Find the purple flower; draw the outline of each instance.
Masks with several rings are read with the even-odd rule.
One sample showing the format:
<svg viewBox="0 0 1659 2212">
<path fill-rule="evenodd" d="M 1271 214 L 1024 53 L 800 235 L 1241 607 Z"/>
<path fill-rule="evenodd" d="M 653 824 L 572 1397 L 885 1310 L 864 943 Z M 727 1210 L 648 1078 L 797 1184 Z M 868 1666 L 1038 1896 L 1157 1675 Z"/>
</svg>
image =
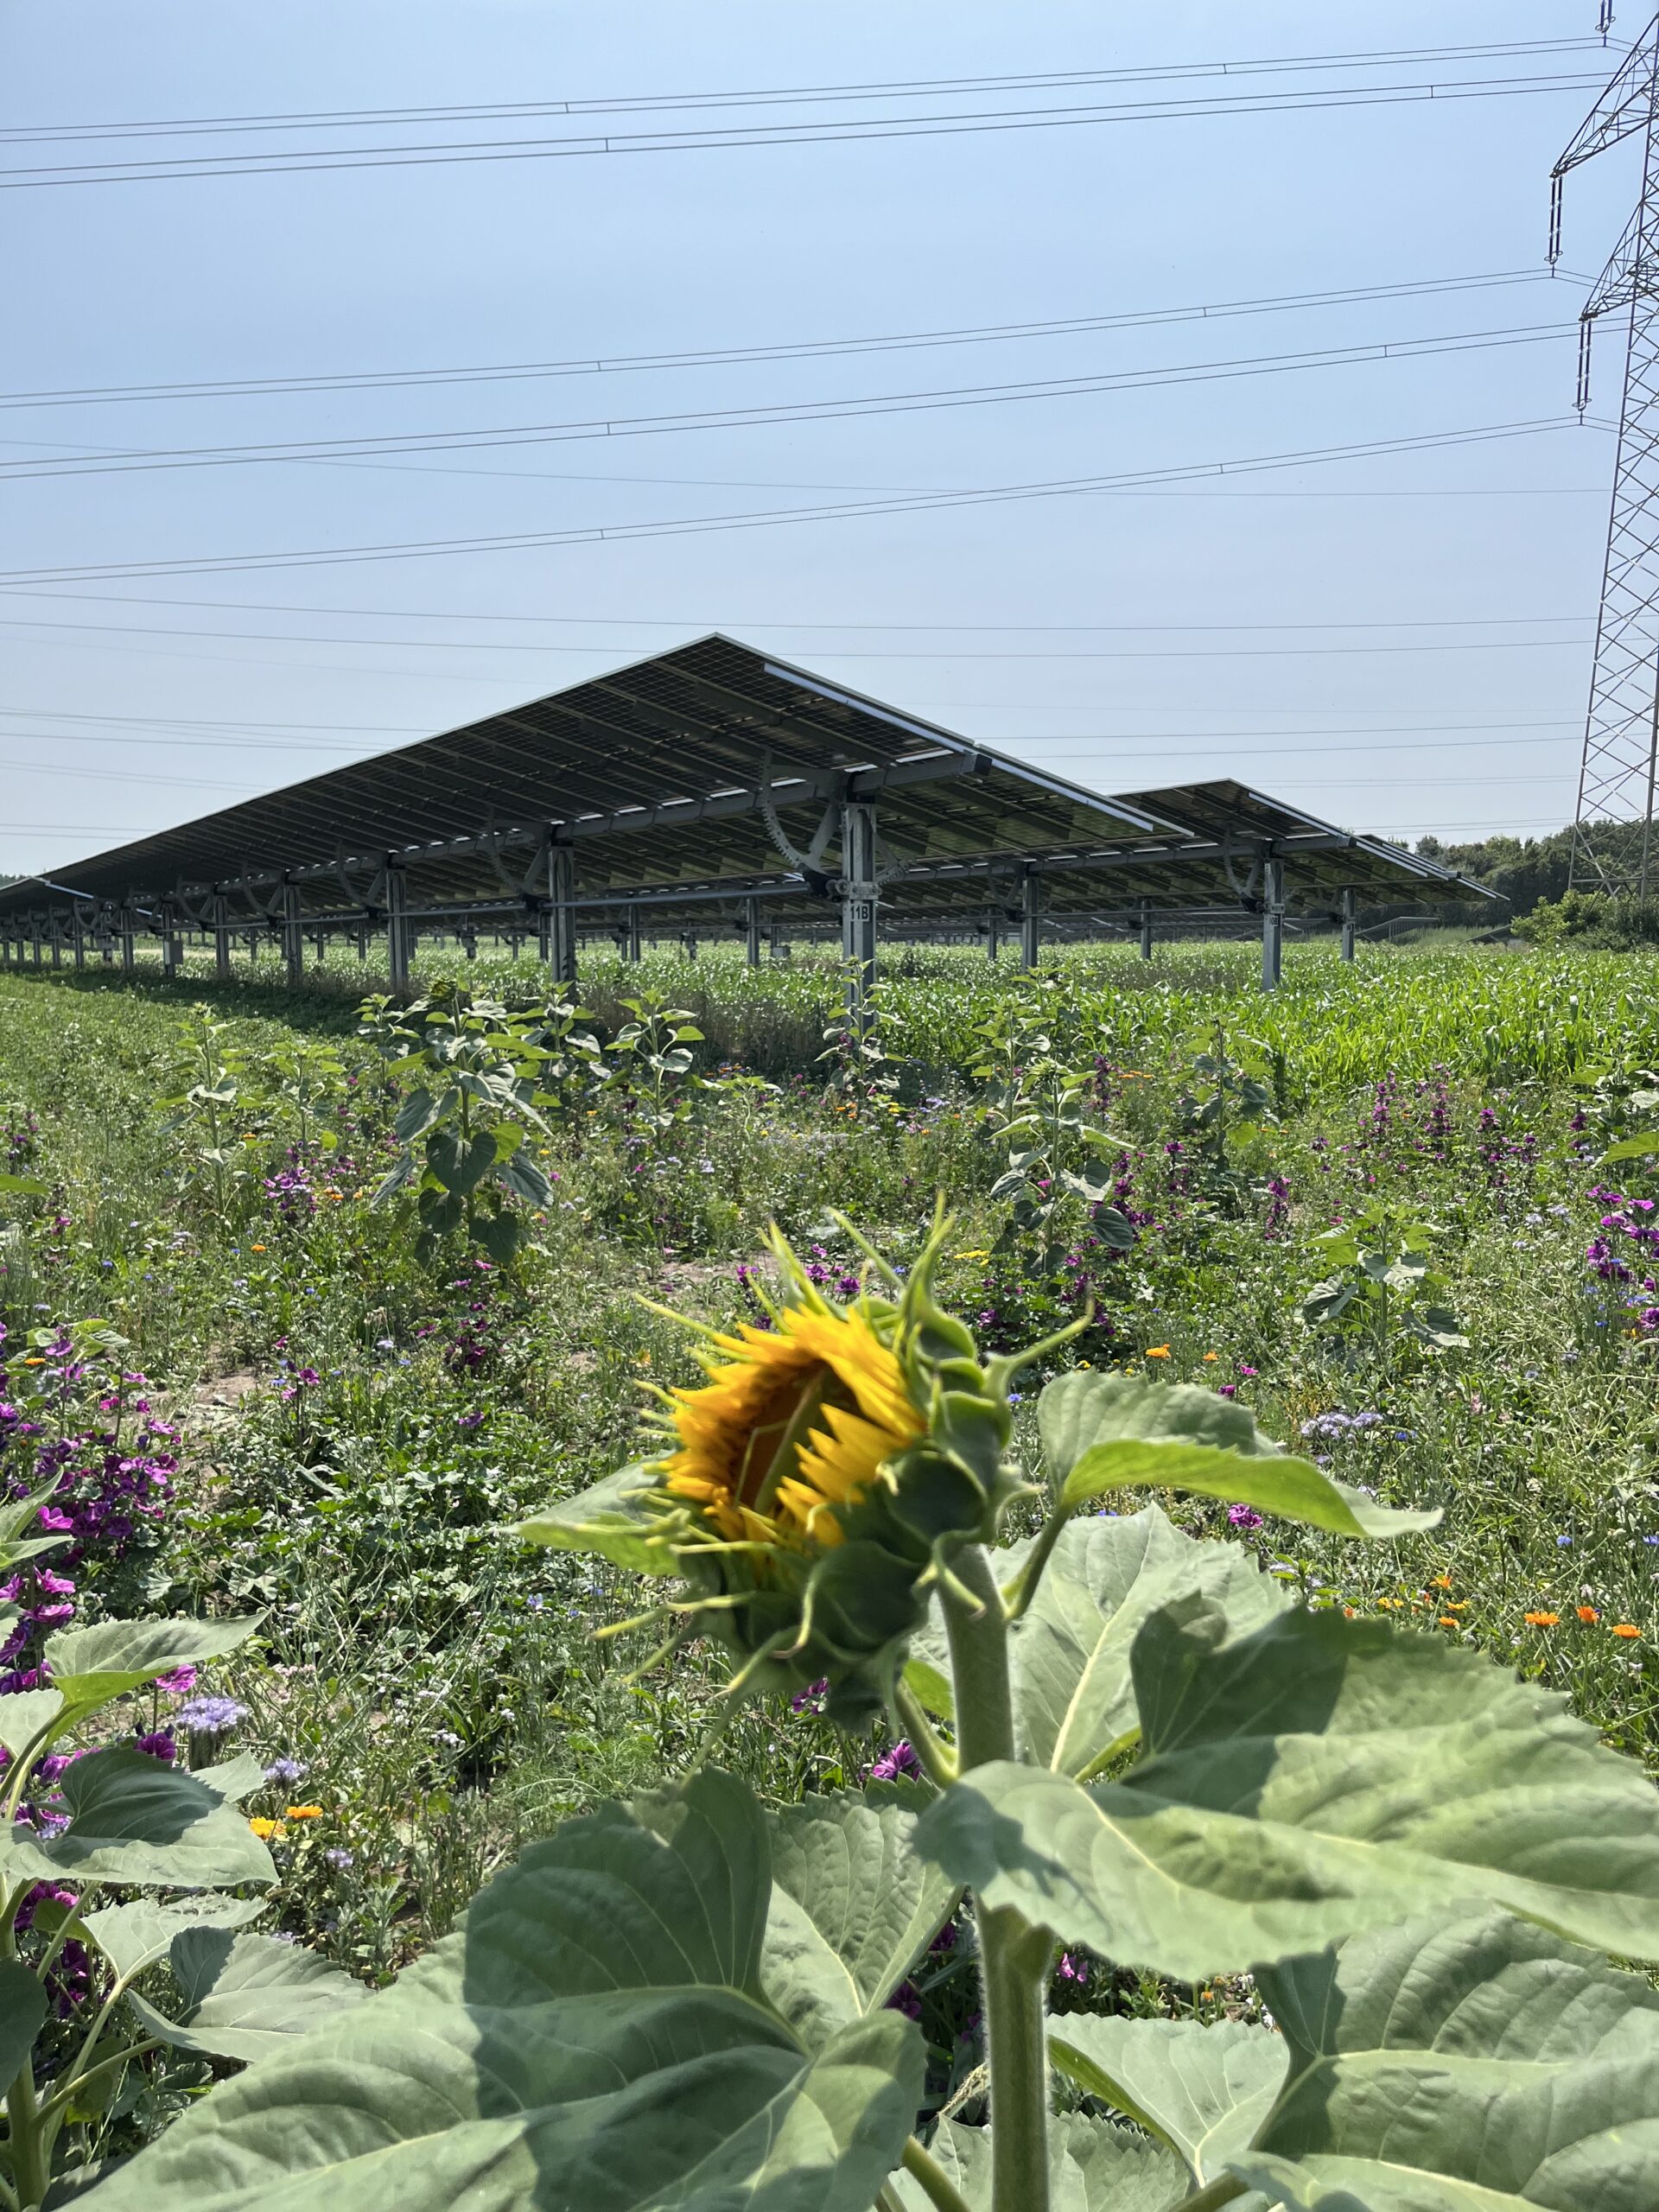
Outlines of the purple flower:
<svg viewBox="0 0 1659 2212">
<path fill-rule="evenodd" d="M 194 1735 L 216 1736 L 226 1732 L 247 1717 L 249 1708 L 230 1696 L 207 1695 L 194 1698 L 181 1707 L 173 1717 L 175 1723 Z"/>
<path fill-rule="evenodd" d="M 264 1769 L 264 1780 L 268 1783 L 297 1784 L 304 1777 L 308 1770 L 305 1764 L 287 1755 L 276 1759 Z"/>
<path fill-rule="evenodd" d="M 1263 1516 L 1246 1503 L 1236 1503 L 1229 1508 L 1228 1521 L 1233 1528 L 1248 1532 L 1259 1529 L 1263 1525 Z"/>
<path fill-rule="evenodd" d="M 134 1748 L 164 1763 L 172 1763 L 176 1759 L 177 1749 L 174 1736 L 164 1729 L 140 1735 L 136 1740 Z"/>
<path fill-rule="evenodd" d="M 866 1779 L 871 1781 L 893 1782 L 906 1777 L 919 1777 L 923 1771 L 919 1759 L 908 1740 L 901 1739 L 872 1765 Z"/>
<path fill-rule="evenodd" d="M 340 1847 L 330 1847 L 322 1854 L 328 1864 L 340 1871 L 348 1870 L 354 1863 L 354 1854 L 351 1850 Z"/>
<path fill-rule="evenodd" d="M 185 1696 L 195 1688 L 198 1669 L 193 1665 L 187 1664 L 155 1678 L 155 1688 L 168 1695 Z"/>
</svg>

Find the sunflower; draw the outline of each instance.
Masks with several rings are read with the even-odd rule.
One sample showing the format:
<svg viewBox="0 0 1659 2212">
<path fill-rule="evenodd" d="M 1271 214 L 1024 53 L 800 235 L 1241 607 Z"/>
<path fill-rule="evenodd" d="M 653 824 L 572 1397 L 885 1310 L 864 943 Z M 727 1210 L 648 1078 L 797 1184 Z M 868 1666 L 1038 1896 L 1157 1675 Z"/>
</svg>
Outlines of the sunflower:
<svg viewBox="0 0 1659 2212">
<path fill-rule="evenodd" d="M 869 1490 L 881 1465 L 922 1434 L 926 1424 L 910 1397 L 901 1363 L 863 1314 L 814 1304 L 780 1306 L 772 1330 L 741 1323 L 736 1334 L 717 1334 L 702 1357 L 709 1378 L 706 1386 L 667 1394 L 677 1448 L 662 1462 L 668 1491 L 695 1503 L 725 1537 L 776 1545 L 780 1534 L 830 1548 L 843 1540 L 837 1510 L 856 1504 Z"/>
</svg>

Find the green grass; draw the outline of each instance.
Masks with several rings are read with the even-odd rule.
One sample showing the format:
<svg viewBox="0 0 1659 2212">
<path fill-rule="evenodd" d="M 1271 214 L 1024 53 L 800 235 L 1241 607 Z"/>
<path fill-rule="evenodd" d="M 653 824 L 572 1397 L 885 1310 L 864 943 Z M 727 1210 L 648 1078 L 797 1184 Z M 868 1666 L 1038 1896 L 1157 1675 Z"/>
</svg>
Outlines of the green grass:
<svg viewBox="0 0 1659 2212">
<path fill-rule="evenodd" d="M 698 960 L 584 961 L 582 995 L 604 1031 L 642 979 L 700 1017 L 708 1071 L 734 1063 L 773 1086 L 684 1090 L 683 1119 L 652 1133 L 619 1093 L 582 1103 L 541 1154 L 556 1197 L 516 1274 L 416 1267 L 409 1220 L 366 1201 L 389 1160 L 396 1086 L 353 1037 L 359 970 L 342 960 L 296 995 L 270 962 L 219 990 L 200 976 L 0 974 L 0 1164 L 46 1183 L 46 1196 L 0 1196 L 0 1306 L 14 1381 L 29 1329 L 105 1317 L 181 1431 L 179 1497 L 142 1570 L 89 1571 L 80 1603 L 268 1611 L 262 1637 L 220 1683 L 248 1703 L 247 1747 L 305 1764 L 293 1800 L 322 1806 L 278 1845 L 285 1923 L 376 1978 L 441 1933 L 491 1866 L 571 1809 L 683 1767 L 715 1722 L 721 1669 L 710 1655 L 635 1679 L 650 1640 L 633 1630 L 595 1642 L 638 1602 L 625 1577 L 518 1547 L 500 1532 L 531 1506 L 607 1473 L 632 1450 L 645 1384 L 690 1379 L 688 1338 L 640 1295 L 725 1322 L 746 1310 L 741 1278 L 773 1218 L 837 1275 L 852 1257 L 825 1222 L 833 1205 L 906 1257 L 942 1192 L 957 1217 L 941 1293 L 990 1343 L 1012 1345 L 1077 1310 L 1079 1273 L 1094 1278 L 1101 1313 L 1066 1357 L 1236 1387 L 1268 1430 L 1394 1502 L 1444 1505 L 1440 1531 L 1374 1551 L 1264 1529 L 1250 1538 L 1270 1568 L 1321 1603 L 1384 1609 L 1486 1648 L 1562 1691 L 1624 1748 L 1659 1758 L 1659 1430 L 1653 1342 L 1584 1262 L 1599 1214 L 1592 1158 L 1635 1115 L 1598 1075 L 1659 1065 L 1659 1004 L 1645 957 L 1370 948 L 1347 969 L 1326 946 L 1293 947 L 1281 993 L 1262 997 L 1251 946 L 1077 949 L 1032 985 L 971 954 L 918 949 L 891 962 L 880 1003 L 894 1090 L 826 1091 L 817 1057 L 841 995 L 835 963 L 818 954 L 750 974 L 725 945 Z M 988 1195 L 1002 1166 L 971 1077 L 974 1027 L 1019 993 L 1035 1005 L 1059 1055 L 1098 1074 L 1103 1117 L 1126 1136 L 1126 1203 L 1151 1217 L 1132 1252 L 1110 1261 L 1090 1246 L 1079 1209 L 1051 1267 Z M 219 1205 L 196 1136 L 156 1110 L 178 1027 L 200 997 L 254 1051 L 293 1033 L 332 1039 L 348 1070 L 324 1118 L 338 1149 L 300 1160 L 315 1202 L 284 1209 L 266 1186 L 289 1161 L 293 1129 L 277 1105 L 232 1110 L 232 1178 Z M 1430 1221 L 1471 1349 L 1434 1356 L 1409 1340 L 1348 1351 L 1306 1329 L 1296 1310 L 1323 1270 L 1312 1236 L 1379 1192 Z M 1172 1144 L 1192 1057 L 1217 1021 L 1263 1045 L 1280 1111 L 1207 1192 Z M 787 1704 L 752 1708 L 721 1754 L 770 1793 L 810 1789 L 872 1755 Z M 533 965 L 480 957 L 472 980 L 526 1000 L 540 988 Z M 1336 1409 L 1381 1420 L 1303 1445 L 1302 1425 Z M 1226 1529 L 1220 1507 L 1182 1511 L 1190 1525 Z M 422 959 L 428 976 L 464 965 L 442 947 Z M 292 1792 L 273 1786 L 256 1808 L 279 1817 Z"/>
</svg>

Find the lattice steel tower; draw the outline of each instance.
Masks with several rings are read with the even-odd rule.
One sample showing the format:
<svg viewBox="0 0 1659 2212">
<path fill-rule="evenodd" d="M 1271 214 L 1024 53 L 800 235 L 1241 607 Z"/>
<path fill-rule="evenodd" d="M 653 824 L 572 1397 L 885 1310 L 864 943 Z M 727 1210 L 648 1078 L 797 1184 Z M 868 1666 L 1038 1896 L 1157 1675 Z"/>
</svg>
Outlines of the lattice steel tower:
<svg viewBox="0 0 1659 2212">
<path fill-rule="evenodd" d="M 1571 881 L 1618 895 L 1647 897 L 1659 747 L 1659 16 L 1625 58 L 1552 172 L 1549 258 L 1553 267 L 1560 257 L 1562 183 L 1567 174 L 1611 145 L 1639 133 L 1645 141 L 1642 186 L 1637 210 L 1581 312 L 1578 398 L 1580 418 L 1588 403 L 1591 334 L 1595 319 L 1621 308 L 1628 310 L 1628 336 L 1617 455 L 1592 678 L 1577 799 Z M 1602 836 L 1595 850 L 1589 834 L 1592 823 L 1629 825 L 1626 837 Z M 1652 883 L 1659 889 L 1659 851 L 1653 852 Z M 1604 36 L 1611 22 L 1610 0 L 1600 16 Z"/>
</svg>

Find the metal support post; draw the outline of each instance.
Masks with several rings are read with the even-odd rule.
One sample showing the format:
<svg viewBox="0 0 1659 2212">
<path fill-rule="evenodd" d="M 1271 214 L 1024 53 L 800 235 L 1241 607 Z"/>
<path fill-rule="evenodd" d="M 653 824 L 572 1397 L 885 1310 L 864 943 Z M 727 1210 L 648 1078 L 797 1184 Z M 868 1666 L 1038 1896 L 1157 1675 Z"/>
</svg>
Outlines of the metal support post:
<svg viewBox="0 0 1659 2212">
<path fill-rule="evenodd" d="M 33 966 L 38 970 L 42 965 L 42 935 L 41 925 L 38 918 L 31 919 L 30 932 Z"/>
<path fill-rule="evenodd" d="M 1027 972 L 1034 972 L 1039 965 L 1043 893 L 1042 878 L 1036 867 L 1027 866 L 1022 872 L 1021 938 L 1021 966 Z"/>
<path fill-rule="evenodd" d="M 207 902 L 213 946 L 215 976 L 219 982 L 229 982 L 232 973 L 232 935 L 229 922 L 229 901 L 223 893 L 215 892 Z"/>
<path fill-rule="evenodd" d="M 161 938 L 162 976 L 170 980 L 175 978 L 180 963 L 181 945 L 176 914 L 170 903 L 162 901 L 159 918 Z"/>
<path fill-rule="evenodd" d="M 81 903 L 78 902 L 72 911 L 71 920 L 73 956 L 73 964 L 77 971 L 84 971 L 86 953 L 83 910 Z"/>
<path fill-rule="evenodd" d="M 389 981 L 394 989 L 407 987 L 410 977 L 412 933 L 407 914 L 407 887 L 403 870 L 393 864 L 389 856 L 385 869 L 385 902 Z"/>
<path fill-rule="evenodd" d="M 1355 960 L 1357 912 L 1357 893 L 1353 887 L 1347 887 L 1341 893 L 1341 960 L 1351 964 Z"/>
<path fill-rule="evenodd" d="M 118 912 L 121 966 L 124 973 L 130 975 L 135 969 L 134 918 L 130 903 L 124 902 Z"/>
<path fill-rule="evenodd" d="M 789 957 L 789 944 L 782 925 L 775 921 L 770 925 L 769 937 L 769 954 L 771 961 L 775 963 L 787 960 Z"/>
<path fill-rule="evenodd" d="M 688 930 L 681 933 L 680 941 L 683 956 L 689 962 L 696 962 L 698 952 L 698 940 L 695 931 Z"/>
<path fill-rule="evenodd" d="M 745 902 L 746 962 L 749 968 L 758 968 L 761 963 L 761 938 L 759 900 L 750 897 Z"/>
<path fill-rule="evenodd" d="M 994 966 L 999 962 L 1001 914 L 999 908 L 993 906 L 987 910 L 986 923 L 986 947 L 988 960 Z"/>
<path fill-rule="evenodd" d="M 873 804 L 849 802 L 842 809 L 842 954 L 849 965 L 848 1000 L 849 1018 L 861 1027 L 864 1019 L 867 993 L 876 979 L 876 918 L 878 887 L 875 879 L 875 811 Z"/>
<path fill-rule="evenodd" d="M 1282 861 L 1271 858 L 1264 860 L 1262 869 L 1262 982 L 1264 990 L 1277 988 L 1281 980 L 1284 903 L 1284 869 Z"/>
<path fill-rule="evenodd" d="M 1151 961 L 1154 956 L 1152 911 L 1148 903 L 1142 901 L 1140 912 L 1140 956 L 1143 961 Z"/>
<path fill-rule="evenodd" d="M 558 984 L 574 984 L 577 979 L 577 951 L 574 902 L 575 888 L 575 855 L 570 846 L 550 842 L 547 855 L 546 906 L 544 912 L 544 951 L 552 982 Z"/>
<path fill-rule="evenodd" d="M 642 957 L 641 935 L 639 909 L 631 905 L 626 911 L 626 924 L 624 956 L 627 962 L 637 964 Z"/>
<path fill-rule="evenodd" d="M 304 979 L 304 936 L 302 918 L 301 895 L 297 887 L 285 882 L 282 889 L 279 906 L 282 942 L 289 985 L 295 988 L 302 988 Z"/>
</svg>

